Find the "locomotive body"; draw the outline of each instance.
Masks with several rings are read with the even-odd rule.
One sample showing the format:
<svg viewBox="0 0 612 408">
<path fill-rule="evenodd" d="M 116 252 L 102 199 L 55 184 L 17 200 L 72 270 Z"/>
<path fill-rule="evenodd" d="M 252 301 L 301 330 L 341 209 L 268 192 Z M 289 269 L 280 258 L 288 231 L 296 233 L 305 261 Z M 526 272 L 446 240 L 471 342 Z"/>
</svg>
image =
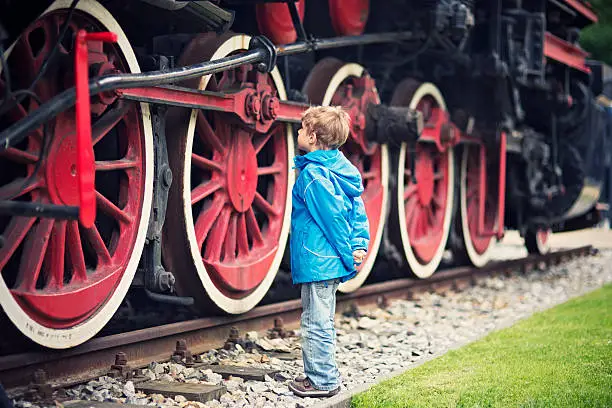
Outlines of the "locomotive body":
<svg viewBox="0 0 612 408">
<path fill-rule="evenodd" d="M 105 326 L 131 287 L 143 288 L 152 302 L 187 305 L 202 313 L 245 313 L 259 303 L 269 290 L 279 270 L 289 274 L 285 259 L 290 222 L 295 127 L 308 104 L 342 105 L 352 117 L 351 135 L 342 152 L 361 170 L 372 241 L 358 277 L 341 285 L 340 292 L 351 292 L 363 285 L 373 269 L 383 264 L 425 280 L 439 268 L 445 250 L 451 249 L 454 260 L 482 267 L 506 229 L 519 229 L 530 252 L 546 252 L 550 232 L 591 227 L 599 221 L 599 201 L 609 164 L 609 107 L 596 96 L 606 93 L 605 69 L 577 45 L 579 30 L 598 19 L 587 3 L 577 0 L 392 0 L 383 5 L 362 0 L 304 0 L 283 2 L 139 0 L 69 0 L 20 2 L 0 0 L 0 90 L 4 95 L 0 108 L 0 239 L 0 297 L 6 325 L 13 325 L 34 342 L 50 348 L 69 348 L 85 342 Z"/>
</svg>

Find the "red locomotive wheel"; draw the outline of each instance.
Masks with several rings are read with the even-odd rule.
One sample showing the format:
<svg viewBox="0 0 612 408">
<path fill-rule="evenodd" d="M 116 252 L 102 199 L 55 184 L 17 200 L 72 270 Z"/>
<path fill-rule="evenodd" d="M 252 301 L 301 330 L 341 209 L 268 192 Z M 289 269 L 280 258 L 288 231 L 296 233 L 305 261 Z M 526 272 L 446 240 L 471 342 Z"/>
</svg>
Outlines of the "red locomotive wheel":
<svg viewBox="0 0 612 408">
<path fill-rule="evenodd" d="M 390 225 L 394 229 L 396 242 L 402 247 L 411 271 L 419 278 L 426 278 L 432 275 L 440 264 L 449 234 L 453 207 L 454 161 L 452 148 L 441 153 L 433 142 L 417 142 L 416 146 L 414 167 L 411 163 L 411 155 L 405 142 L 400 148 L 397 173 L 398 177 L 395 208 L 398 223 Z M 406 79 L 397 86 L 392 99 L 391 105 L 408 107 L 421 111 L 424 117 L 424 134 L 428 132 L 442 132 L 443 117 L 446 107 L 439 90 L 431 83 L 420 83 L 411 79 Z M 417 183 L 413 182 L 412 167 Z"/>
<path fill-rule="evenodd" d="M 265 3 L 256 5 L 256 17 L 259 31 L 264 35 L 270 38 L 272 42 L 278 45 L 291 43 L 295 42 L 297 38 L 297 34 L 293 25 L 291 15 L 286 3 Z M 297 0 L 296 4 L 300 20 L 303 20 L 304 16 L 306 0 Z"/>
<path fill-rule="evenodd" d="M 363 199 L 370 226 L 370 244 L 367 257 L 359 269 L 359 273 L 355 278 L 340 285 L 339 290 L 343 292 L 352 292 L 361 286 L 371 271 L 380 246 L 385 220 L 388 197 L 388 150 L 386 145 L 370 144 L 365 140 L 365 111 L 368 104 L 373 103 L 379 104 L 380 100 L 372 78 L 367 74 L 362 66 L 352 63 L 346 64 L 336 58 L 325 58 L 318 63 L 309 74 L 301 91 L 308 96 L 311 103 L 323 105 L 340 105 L 349 112 L 352 122 L 352 129 L 346 144 L 341 149 L 346 156 L 360 171 L 364 185 Z"/>
<path fill-rule="evenodd" d="M 529 254 L 536 254 L 543 255 L 549 252 L 551 247 L 550 241 L 552 234 L 552 230 L 549 228 L 541 228 L 536 230 L 532 229 L 527 230 L 525 237 L 525 245 L 527 249 Z"/>
<path fill-rule="evenodd" d="M 486 159 L 492 152 L 484 152 L 485 177 L 486 183 L 482 184 L 480 171 L 482 163 L 480 146 L 466 144 L 463 148 L 463 154 L 461 166 L 460 205 L 460 217 L 456 220 L 462 239 L 461 248 L 453 248 L 455 255 L 462 259 L 466 259 L 473 265 L 477 267 L 484 266 L 488 261 L 495 242 L 494 236 L 487 234 L 482 234 L 478 232 L 480 207 L 479 195 L 482 188 L 485 188 L 485 205 L 484 232 L 491 232 L 496 227 L 498 207 L 497 198 L 497 177 L 491 177 L 489 173 L 493 170 L 498 170 L 487 165 Z"/>
<path fill-rule="evenodd" d="M 118 100 L 111 95 L 102 95 L 92 99 L 93 137 L 96 175 L 97 216 L 93 228 L 84 229 L 77 222 L 34 217 L 0 216 L 2 243 L 0 250 L 0 300 L 7 315 L 24 334 L 39 344 L 53 348 L 68 348 L 79 344 L 94 336 L 112 316 L 129 288 L 143 248 L 150 211 L 152 188 L 152 135 L 147 106 Z M 13 90 L 27 89 L 34 80 L 55 44 L 59 41 L 58 52 L 33 89 L 37 96 L 17 97 L 13 108 L 0 118 L 3 127 L 26 116 L 38 106 L 37 98 L 43 103 L 74 83 L 71 67 L 74 61 L 73 34 L 82 27 L 90 31 L 114 31 L 120 39 L 116 45 L 89 42 L 90 70 L 100 74 L 107 72 L 140 72 L 135 56 L 119 25 L 99 3 L 89 0 L 80 1 L 70 21 L 66 36 L 62 39 L 57 38 L 66 19 L 71 0 L 56 2 L 38 19 L 29 26 L 10 50 L 8 65 Z M 78 191 L 76 179 L 76 131 L 74 109 L 59 114 L 43 128 L 32 132 L 24 141 L 0 154 L 0 199 L 74 206 L 78 204 Z M 3 94 L 7 84 L 0 82 Z"/>
<path fill-rule="evenodd" d="M 170 195 L 168 214 L 180 214 L 181 219 L 165 223 L 164 257 L 177 277 L 177 291 L 196 298 L 200 310 L 207 310 L 210 300 L 218 308 L 228 313 L 242 313 L 251 309 L 263 298 L 275 277 L 285 248 L 290 226 L 290 191 L 294 177 L 289 167 L 293 152 L 293 140 L 290 128 L 287 124 L 275 124 L 267 134 L 261 134 L 238 123 L 230 115 L 210 111 L 194 110 L 185 118 L 185 111 L 175 110 L 171 115 L 168 125 L 169 139 L 169 156 L 175 179 Z M 219 92 L 235 91 L 247 87 L 264 87 L 278 93 L 279 99 L 286 99 L 284 85 L 276 68 L 271 74 L 261 74 L 253 67 L 248 65 L 190 82 L 188 86 Z M 186 48 L 179 63 L 185 65 L 210 59 L 216 59 L 248 49 L 250 37 L 228 33 L 220 37 L 210 34 L 205 34 L 193 40 Z"/>
<path fill-rule="evenodd" d="M 362 34 L 366 25 L 369 14 L 369 0 L 329 0 L 329 10 L 330 16 L 334 30 L 338 36 L 350 36 Z"/>
</svg>

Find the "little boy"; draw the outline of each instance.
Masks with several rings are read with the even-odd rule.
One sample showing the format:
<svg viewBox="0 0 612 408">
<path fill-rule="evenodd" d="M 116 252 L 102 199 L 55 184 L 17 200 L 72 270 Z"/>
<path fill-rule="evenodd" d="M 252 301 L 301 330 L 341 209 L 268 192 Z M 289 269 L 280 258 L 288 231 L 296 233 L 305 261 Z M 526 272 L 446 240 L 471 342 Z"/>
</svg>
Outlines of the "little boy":
<svg viewBox="0 0 612 408">
<path fill-rule="evenodd" d="M 365 257 L 369 242 L 369 225 L 361 195 L 363 188 L 360 173 L 338 149 L 345 143 L 349 135 L 350 117 L 341 107 L 318 106 L 309 108 L 302 116 L 302 127 L 298 133 L 298 147 L 307 154 L 293 158 L 300 172 L 292 192 L 293 202 L 290 243 L 293 284 L 301 284 L 301 297 L 303 308 L 301 319 L 302 348 L 305 376 L 300 376 L 290 383 L 289 388 L 297 395 L 303 397 L 327 397 L 335 395 L 340 390 L 339 375 L 335 360 L 335 342 L 336 334 L 334 326 L 336 291 L 340 283 L 351 279 L 357 274 L 356 267 Z"/>
</svg>

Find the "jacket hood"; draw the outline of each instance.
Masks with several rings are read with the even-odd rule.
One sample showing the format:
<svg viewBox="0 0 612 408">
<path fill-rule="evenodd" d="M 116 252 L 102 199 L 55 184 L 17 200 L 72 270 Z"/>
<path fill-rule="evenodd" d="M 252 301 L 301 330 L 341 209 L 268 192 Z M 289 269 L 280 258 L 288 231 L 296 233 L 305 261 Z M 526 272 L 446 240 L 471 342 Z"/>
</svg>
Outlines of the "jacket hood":
<svg viewBox="0 0 612 408">
<path fill-rule="evenodd" d="M 301 156 L 294 156 L 295 167 L 302 171 L 309 163 L 316 163 L 328 169 L 336 178 L 336 180 L 346 195 L 352 197 L 359 197 L 363 191 L 363 188 L 361 176 L 357 168 L 345 157 L 343 153 L 336 149 L 331 150 L 317 150 Z"/>
</svg>

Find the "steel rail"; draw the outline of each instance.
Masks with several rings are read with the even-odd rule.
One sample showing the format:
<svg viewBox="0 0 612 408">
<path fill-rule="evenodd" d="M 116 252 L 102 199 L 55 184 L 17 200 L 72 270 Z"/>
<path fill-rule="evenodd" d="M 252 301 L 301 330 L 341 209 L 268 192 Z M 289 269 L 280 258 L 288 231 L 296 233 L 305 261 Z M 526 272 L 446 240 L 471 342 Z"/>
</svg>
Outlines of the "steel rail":
<svg viewBox="0 0 612 408">
<path fill-rule="evenodd" d="M 264 331 L 273 327 L 274 319 L 281 316 L 287 328 L 298 328 L 301 311 L 301 301 L 297 299 L 258 307 L 245 314 L 233 316 L 208 317 L 95 338 L 75 348 L 64 350 L 50 350 L 36 351 L 0 357 L 0 381 L 11 396 L 22 395 L 31 385 L 36 370 L 44 370 L 51 386 L 56 389 L 90 380 L 110 372 L 118 352 L 125 353 L 129 366 L 133 369 L 147 366 L 152 361 L 169 361 L 178 340 L 183 340 L 194 355 L 216 348 L 222 347 L 232 327 L 236 327 L 240 332 L 253 331 Z M 460 267 L 441 271 L 425 280 L 403 278 L 365 286 L 352 293 L 337 295 L 337 309 L 339 314 L 352 304 L 367 305 L 380 303 L 382 299 L 409 298 L 419 292 L 433 289 L 438 286 L 460 288 L 474 283 L 477 277 L 504 273 L 525 272 L 542 264 L 551 265 L 590 253 L 593 249 L 591 245 L 553 252 L 542 256 L 531 255 L 523 258 L 492 262 L 481 268 Z"/>
</svg>

